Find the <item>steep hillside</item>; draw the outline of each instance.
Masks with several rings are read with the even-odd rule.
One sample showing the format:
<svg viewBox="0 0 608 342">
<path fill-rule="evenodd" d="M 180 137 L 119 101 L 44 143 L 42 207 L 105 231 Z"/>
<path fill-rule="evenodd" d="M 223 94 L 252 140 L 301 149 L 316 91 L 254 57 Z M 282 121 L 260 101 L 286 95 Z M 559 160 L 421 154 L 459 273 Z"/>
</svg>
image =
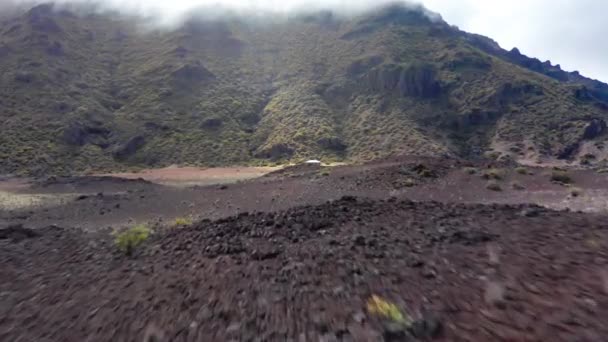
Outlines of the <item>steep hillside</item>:
<svg viewBox="0 0 608 342">
<path fill-rule="evenodd" d="M 158 30 L 135 18 L 41 5 L 3 21 L 0 27 L 0 118 L 3 124 L 0 139 L 0 173 L 45 174 L 180 164 L 211 165 L 257 163 L 308 158 L 361 161 L 394 154 L 443 154 L 477 157 L 485 154 L 528 161 L 561 159 L 587 163 L 601 162 L 607 155 L 604 145 L 608 108 L 600 85 L 593 85 L 589 79 L 554 77 L 480 43 L 483 39 L 460 31 L 418 8 L 390 6 L 351 19 L 325 12 L 308 15 L 243 18 L 236 15 L 211 20 L 193 17 L 178 28 Z"/>
</svg>

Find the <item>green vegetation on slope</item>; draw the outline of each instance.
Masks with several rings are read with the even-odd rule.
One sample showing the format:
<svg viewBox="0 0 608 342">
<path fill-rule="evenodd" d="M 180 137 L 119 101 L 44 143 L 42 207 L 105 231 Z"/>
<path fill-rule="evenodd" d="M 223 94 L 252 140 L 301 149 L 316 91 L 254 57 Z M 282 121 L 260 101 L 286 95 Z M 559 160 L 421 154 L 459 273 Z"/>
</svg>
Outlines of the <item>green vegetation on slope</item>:
<svg viewBox="0 0 608 342">
<path fill-rule="evenodd" d="M 392 6 L 351 20 L 325 15 L 258 20 L 235 17 L 215 21 L 192 19 L 173 31 L 144 28 L 132 19 L 102 15 L 79 15 L 44 4 L 0 23 L 0 83 L 4 92 L 0 102 L 1 133 L 0 138 L 0 173 L 36 174 L 77 172 L 179 164 L 216 165 L 316 158 L 327 160 L 367 160 L 399 153 L 480 156 L 491 147 L 513 159 L 542 158 L 579 159 L 589 142 L 602 147 L 608 114 L 603 103 L 581 97 L 579 85 L 556 80 L 521 67 L 480 49 L 468 36 L 440 21 L 433 21 L 413 10 Z M 597 158 L 585 159 L 602 162 L 602 148 L 596 147 Z"/>
</svg>

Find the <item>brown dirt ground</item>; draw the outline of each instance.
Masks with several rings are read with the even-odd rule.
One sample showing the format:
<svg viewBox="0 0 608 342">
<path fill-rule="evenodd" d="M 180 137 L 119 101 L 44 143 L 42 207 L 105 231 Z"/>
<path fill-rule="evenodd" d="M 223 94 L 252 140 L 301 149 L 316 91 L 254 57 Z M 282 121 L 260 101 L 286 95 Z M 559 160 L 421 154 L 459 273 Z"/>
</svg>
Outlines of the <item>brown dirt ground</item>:
<svg viewBox="0 0 608 342">
<path fill-rule="evenodd" d="M 166 167 L 168 168 L 143 170 L 141 172 L 125 173 L 97 174 L 96 176 L 101 176 L 122 178 L 129 179 L 142 179 L 159 184 L 179 186 L 209 185 L 231 183 L 256 178 L 279 169 L 279 167 L 225 167 L 209 168 L 187 167 Z"/>
<path fill-rule="evenodd" d="M 183 188 L 165 186 L 145 181 L 103 177 L 79 177 L 41 181 L 14 192 L 76 196 L 67 204 L 0 211 L 0 221 L 13 228 L 0 230 L 0 341 L 142 341 L 153 332 L 163 341 L 395 341 L 424 340 L 455 341 L 601 341 L 608 332 L 603 320 L 608 313 L 608 220 L 600 205 L 580 204 L 590 212 L 558 211 L 524 203 L 540 199 L 555 210 L 551 203 L 584 203 L 608 188 L 606 176 L 587 171 L 571 171 L 576 186 L 582 189 L 580 197 L 572 198 L 570 188 L 551 183 L 546 169 L 531 169 L 534 175 L 519 175 L 512 167 L 504 168 L 500 193 L 484 188 L 487 181 L 462 169 L 470 163 L 454 160 L 419 158 L 400 158 L 359 166 L 341 166 L 333 168 L 295 167 L 273 172 L 263 177 L 234 184 Z M 129 258 L 114 247 L 110 229 L 144 221 L 156 229 L 152 237 Z M 375 293 L 394 303 L 415 321 L 411 328 L 396 328 L 366 309 L 366 301 Z M 172 218 L 188 215 L 200 222 L 188 227 L 172 227 Z M 517 181 L 527 189 L 512 189 L 510 183 Z"/>
</svg>

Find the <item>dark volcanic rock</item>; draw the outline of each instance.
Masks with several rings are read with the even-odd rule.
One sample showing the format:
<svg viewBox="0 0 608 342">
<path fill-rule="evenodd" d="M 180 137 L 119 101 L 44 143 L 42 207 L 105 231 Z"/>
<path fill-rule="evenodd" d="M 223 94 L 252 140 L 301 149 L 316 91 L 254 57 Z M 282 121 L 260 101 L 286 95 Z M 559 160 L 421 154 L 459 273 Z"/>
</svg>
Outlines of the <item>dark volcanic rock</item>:
<svg viewBox="0 0 608 342">
<path fill-rule="evenodd" d="M 377 91 L 386 90 L 390 91 L 397 90 L 403 96 L 408 96 L 426 98 L 431 98 L 439 96 L 442 92 L 440 83 L 437 80 L 436 70 L 431 64 L 416 64 L 407 66 L 391 64 L 386 64 L 371 70 L 368 74 L 368 81 L 373 90 Z"/>
<path fill-rule="evenodd" d="M 40 236 L 40 234 L 30 229 L 25 228 L 20 224 L 14 225 L 4 228 L 0 229 L 0 239 L 10 239 L 14 242 L 18 242 L 28 238 L 32 238 Z"/>
<path fill-rule="evenodd" d="M 397 201 L 345 198 L 325 203 L 268 212 L 251 212 L 214 221 L 204 220 L 190 226 L 155 232 L 130 258 L 117 250 L 110 232 L 41 228 L 39 237 L 16 243 L 0 240 L 0 314 L 0 328 L 6 341 L 42 341 L 49 335 L 60 341 L 140 341 L 148 335 L 150 322 L 162 322 L 163 336 L 172 341 L 314 341 L 426 341 L 493 340 L 489 333 L 504 340 L 567 341 L 573 336 L 590 336 L 589 340 L 601 341 L 608 329 L 600 318 L 608 315 L 608 308 L 601 304 L 606 297 L 601 281 L 603 276 L 601 250 L 591 250 L 588 241 L 606 241 L 605 216 L 542 209 L 543 219 L 518 214 L 529 206 Z M 500 249 L 501 275 L 517 275 L 516 281 L 509 281 L 503 307 L 488 306 L 486 282 L 479 278 L 488 274 L 488 250 L 483 238 L 457 233 L 483 230 L 494 236 Z M 371 296 L 379 295 L 398 309 L 372 310 L 366 304 Z M 479 244 L 445 243 L 438 249 L 434 242 L 456 236 L 458 241 L 479 240 Z M 308 223 L 318 219 L 333 223 L 318 231 Z M 52 312 L 43 323 L 26 319 L 42 312 Z M 414 260 L 424 260 L 423 269 L 411 267 Z M 359 246 L 351 246 L 361 235 L 365 241 Z M 560 300 L 556 300 L 554 288 L 559 288 Z M 111 202 L 101 208 L 107 214 Z"/>
</svg>

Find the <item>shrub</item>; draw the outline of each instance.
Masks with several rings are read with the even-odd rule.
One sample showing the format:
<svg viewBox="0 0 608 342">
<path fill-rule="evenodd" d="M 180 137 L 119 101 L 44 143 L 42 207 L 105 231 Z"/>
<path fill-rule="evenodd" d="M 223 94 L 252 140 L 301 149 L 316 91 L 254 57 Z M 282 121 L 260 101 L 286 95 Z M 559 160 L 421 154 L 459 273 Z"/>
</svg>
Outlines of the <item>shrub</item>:
<svg viewBox="0 0 608 342">
<path fill-rule="evenodd" d="M 501 154 L 500 152 L 494 151 L 486 151 L 484 154 L 484 156 L 485 158 L 495 160 L 499 158 Z"/>
<path fill-rule="evenodd" d="M 504 175 L 502 170 L 496 169 L 495 168 L 484 171 L 482 178 L 487 179 L 500 180 L 502 179 Z"/>
<path fill-rule="evenodd" d="M 494 191 L 502 191 L 502 189 L 501 187 L 496 181 L 492 180 L 486 184 L 486 189 Z"/>
<path fill-rule="evenodd" d="M 372 295 L 372 297 L 368 300 L 367 305 L 368 312 L 371 314 L 376 315 L 393 322 L 397 323 L 402 324 L 406 327 L 408 327 L 412 324 L 412 320 L 409 315 L 403 313 L 395 304 L 384 299 L 376 295 Z"/>
<path fill-rule="evenodd" d="M 418 174 L 422 177 L 426 178 L 430 178 L 434 177 L 434 173 L 430 170 L 426 169 L 424 170 L 423 170 Z"/>
<path fill-rule="evenodd" d="M 404 181 L 404 186 L 407 187 L 412 187 L 416 185 L 415 181 L 413 179 L 409 178 Z"/>
<path fill-rule="evenodd" d="M 519 174 L 523 175 L 527 175 L 528 173 L 528 172 L 527 168 L 523 167 L 519 167 L 515 168 L 515 171 Z"/>
<path fill-rule="evenodd" d="M 471 175 L 476 174 L 478 170 L 476 168 L 470 167 L 466 167 L 462 169 L 464 170 L 463 171 L 467 174 Z"/>
<path fill-rule="evenodd" d="M 567 171 L 561 170 L 553 170 L 550 177 L 552 181 L 566 184 L 570 184 L 574 182 L 573 181 Z"/>
<path fill-rule="evenodd" d="M 603 168 L 605 169 L 601 169 L 597 170 L 597 173 L 601 174 L 608 173 L 608 168 Z"/>
<path fill-rule="evenodd" d="M 513 189 L 518 190 L 524 190 L 525 188 L 526 187 L 517 182 L 512 182 L 511 185 Z"/>
<path fill-rule="evenodd" d="M 175 219 L 173 225 L 176 226 L 183 226 L 190 225 L 192 224 L 192 220 L 188 218 L 184 217 L 179 217 Z"/>
<path fill-rule="evenodd" d="M 330 175 L 329 171 L 322 171 L 321 170 L 320 175 L 325 177 Z"/>
<path fill-rule="evenodd" d="M 122 232 L 117 234 L 115 240 L 115 244 L 121 251 L 130 256 L 133 252 L 133 250 L 147 240 L 150 234 L 150 230 L 147 226 L 142 224 L 143 225 L 138 225 Z"/>
</svg>

